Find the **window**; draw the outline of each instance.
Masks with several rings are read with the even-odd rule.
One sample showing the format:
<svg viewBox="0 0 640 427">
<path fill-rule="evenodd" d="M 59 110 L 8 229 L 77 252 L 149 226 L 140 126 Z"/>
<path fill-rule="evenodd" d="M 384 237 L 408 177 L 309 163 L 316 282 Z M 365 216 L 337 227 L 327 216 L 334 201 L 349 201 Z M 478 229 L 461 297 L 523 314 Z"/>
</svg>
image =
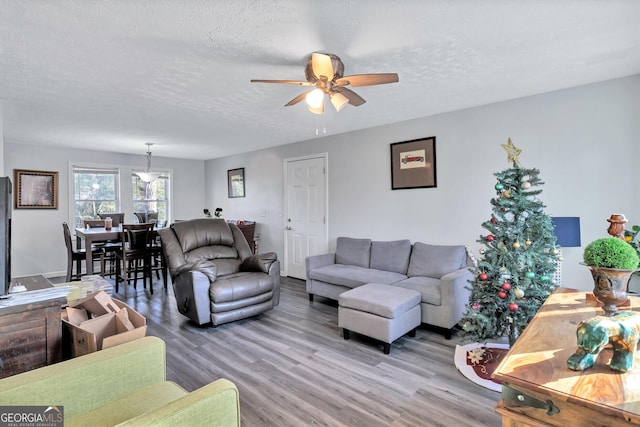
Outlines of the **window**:
<svg viewBox="0 0 640 427">
<path fill-rule="evenodd" d="M 119 173 L 118 169 L 110 169 L 86 168 L 73 166 L 74 194 L 74 227 L 82 227 L 85 219 L 94 219 L 98 217 L 98 213 L 118 212 L 120 207 L 119 198 Z"/>
<path fill-rule="evenodd" d="M 158 212 L 158 221 L 168 221 L 169 192 L 170 174 L 163 171 L 161 176 L 151 183 L 146 183 L 139 178 L 134 172 L 132 175 L 133 202 L 133 208 L 134 212 L 140 212 L 144 213 L 153 212 Z"/>
</svg>

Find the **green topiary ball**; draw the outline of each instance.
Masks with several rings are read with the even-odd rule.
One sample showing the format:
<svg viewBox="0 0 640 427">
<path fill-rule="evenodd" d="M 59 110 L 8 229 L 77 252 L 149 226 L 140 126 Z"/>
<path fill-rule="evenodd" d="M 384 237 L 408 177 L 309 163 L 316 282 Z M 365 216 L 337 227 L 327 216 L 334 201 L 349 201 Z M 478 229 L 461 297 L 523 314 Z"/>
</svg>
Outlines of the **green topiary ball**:
<svg viewBox="0 0 640 427">
<path fill-rule="evenodd" d="M 620 239 L 613 237 L 608 237 L 596 240 L 592 242 L 585 248 L 583 256 L 584 263 L 590 266 L 605 268 L 623 269 L 632 270 L 637 268 L 640 260 L 636 251 L 630 244 Z"/>
</svg>

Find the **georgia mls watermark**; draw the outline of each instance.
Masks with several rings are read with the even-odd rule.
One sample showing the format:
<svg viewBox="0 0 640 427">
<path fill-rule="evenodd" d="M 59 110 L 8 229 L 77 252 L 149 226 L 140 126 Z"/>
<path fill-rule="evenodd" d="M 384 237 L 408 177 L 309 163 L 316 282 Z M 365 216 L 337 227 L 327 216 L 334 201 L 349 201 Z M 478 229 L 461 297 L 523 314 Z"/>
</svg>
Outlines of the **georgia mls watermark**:
<svg viewBox="0 0 640 427">
<path fill-rule="evenodd" d="M 0 406 L 0 427 L 64 427 L 64 406 Z"/>
</svg>

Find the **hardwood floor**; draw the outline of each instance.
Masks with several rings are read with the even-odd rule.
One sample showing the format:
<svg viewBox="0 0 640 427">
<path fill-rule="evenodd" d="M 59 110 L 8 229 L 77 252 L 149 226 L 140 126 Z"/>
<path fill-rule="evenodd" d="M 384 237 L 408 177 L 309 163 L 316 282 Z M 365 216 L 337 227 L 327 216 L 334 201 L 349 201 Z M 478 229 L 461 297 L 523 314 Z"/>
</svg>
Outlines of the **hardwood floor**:
<svg viewBox="0 0 640 427">
<path fill-rule="evenodd" d="M 171 287 L 165 293 L 159 281 L 155 283 L 153 296 L 139 284 L 136 292 L 129 286 L 126 302 L 147 318 L 148 334 L 164 338 L 167 346 L 168 378 L 191 391 L 221 377 L 231 380 L 239 388 L 243 426 L 301 426 L 312 425 L 337 426 L 500 426 L 502 421 L 493 409 L 500 397 L 499 393 L 480 387 L 463 377 L 454 366 L 453 358 L 457 337 L 447 342 L 442 336 L 420 328 L 415 338 L 403 337 L 393 344 L 389 355 L 383 355 L 382 346 L 360 335 L 352 334 L 351 340 L 344 340 L 337 324 L 337 306 L 335 302 L 318 297 L 309 303 L 303 280 L 283 278 L 280 304 L 274 309 L 257 317 L 218 326 L 197 327 L 178 312 Z"/>
</svg>

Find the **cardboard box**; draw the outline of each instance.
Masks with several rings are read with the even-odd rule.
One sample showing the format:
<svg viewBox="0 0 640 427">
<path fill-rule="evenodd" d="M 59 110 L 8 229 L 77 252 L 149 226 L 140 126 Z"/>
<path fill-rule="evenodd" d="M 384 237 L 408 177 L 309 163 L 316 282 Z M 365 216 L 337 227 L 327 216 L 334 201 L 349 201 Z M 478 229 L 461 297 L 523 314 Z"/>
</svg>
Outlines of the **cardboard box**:
<svg viewBox="0 0 640 427">
<path fill-rule="evenodd" d="M 144 337 L 147 329 L 145 317 L 137 312 L 125 303 L 116 299 L 112 299 L 105 293 L 101 291 L 82 300 L 67 308 L 67 319 L 63 318 L 67 350 L 67 354 L 72 357 L 76 357 L 118 345 L 136 339 Z M 104 313 L 105 308 L 109 308 L 109 312 Z M 91 311 L 96 310 L 99 314 Z M 96 295 L 101 293 L 105 295 Z"/>
<path fill-rule="evenodd" d="M 94 293 L 89 294 L 85 297 L 71 304 L 71 306 L 78 308 L 84 308 L 87 312 L 92 314 L 94 317 L 97 316 L 114 312 L 118 312 L 120 308 L 116 305 L 114 300 L 104 291 L 99 291 Z"/>
</svg>

